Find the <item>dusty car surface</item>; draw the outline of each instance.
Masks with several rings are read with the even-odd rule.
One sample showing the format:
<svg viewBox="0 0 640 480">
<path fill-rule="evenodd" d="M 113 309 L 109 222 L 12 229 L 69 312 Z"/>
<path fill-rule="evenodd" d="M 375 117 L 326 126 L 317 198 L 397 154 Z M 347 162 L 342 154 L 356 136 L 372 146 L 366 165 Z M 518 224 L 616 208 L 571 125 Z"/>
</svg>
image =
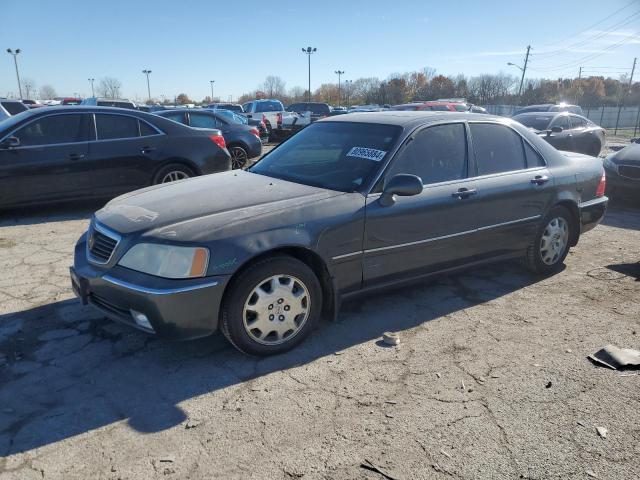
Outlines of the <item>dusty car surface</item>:
<svg viewBox="0 0 640 480">
<path fill-rule="evenodd" d="M 640 140 L 635 142 L 618 151 L 607 156 L 604 160 L 604 166 L 607 176 L 608 181 L 607 186 L 607 193 L 613 197 L 617 196 L 633 198 L 640 198 Z"/>
<path fill-rule="evenodd" d="M 444 272 L 500 260 L 522 258 L 535 273 L 552 274 L 560 269 L 570 247 L 576 245 L 581 234 L 599 224 L 606 211 L 605 182 L 602 162 L 590 156 L 561 153 L 519 123 L 505 118 L 467 113 L 410 112 L 352 113 L 318 121 L 273 150 L 247 171 L 233 171 L 151 187 L 119 197 L 94 214 L 90 227 L 77 243 L 71 277 L 75 293 L 112 318 L 170 338 L 183 339 L 205 336 L 219 329 L 239 350 L 258 355 L 278 353 L 292 348 L 309 336 L 320 317 L 336 315 L 342 298 Z"/>
</svg>

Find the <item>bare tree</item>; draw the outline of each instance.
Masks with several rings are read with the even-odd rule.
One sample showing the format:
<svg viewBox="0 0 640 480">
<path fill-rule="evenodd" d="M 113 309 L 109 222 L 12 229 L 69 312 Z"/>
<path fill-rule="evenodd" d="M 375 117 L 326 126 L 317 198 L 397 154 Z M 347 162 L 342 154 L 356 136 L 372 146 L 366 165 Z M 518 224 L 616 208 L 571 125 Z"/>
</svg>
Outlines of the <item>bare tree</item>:
<svg viewBox="0 0 640 480">
<path fill-rule="evenodd" d="M 119 98 L 121 94 L 121 90 L 122 84 L 118 79 L 111 77 L 105 77 L 100 80 L 99 85 L 97 89 L 98 95 L 107 98 Z"/>
<path fill-rule="evenodd" d="M 26 78 L 22 80 L 22 88 L 26 99 L 31 99 L 32 95 L 35 95 L 36 91 L 36 84 L 32 79 Z"/>
<path fill-rule="evenodd" d="M 259 89 L 263 91 L 271 98 L 277 98 L 281 97 L 285 95 L 285 88 L 286 84 L 282 78 L 278 76 L 269 75 Z"/>
<path fill-rule="evenodd" d="M 39 98 L 45 100 L 49 100 L 54 99 L 57 95 L 57 94 L 54 88 L 50 85 L 46 84 L 41 87 L 39 91 Z"/>
</svg>

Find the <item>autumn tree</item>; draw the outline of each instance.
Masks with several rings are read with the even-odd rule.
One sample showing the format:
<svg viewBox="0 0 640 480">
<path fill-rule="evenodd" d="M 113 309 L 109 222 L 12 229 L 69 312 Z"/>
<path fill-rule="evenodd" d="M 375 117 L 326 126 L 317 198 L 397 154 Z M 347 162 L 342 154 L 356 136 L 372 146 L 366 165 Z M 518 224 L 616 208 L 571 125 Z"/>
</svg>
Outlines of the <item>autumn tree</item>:
<svg viewBox="0 0 640 480">
<path fill-rule="evenodd" d="M 184 105 L 193 103 L 186 93 L 180 93 L 176 98 L 176 102 L 181 105 Z"/>
<path fill-rule="evenodd" d="M 39 91 L 39 98 L 45 100 L 50 100 L 54 99 L 57 95 L 56 91 L 52 86 L 47 84 L 42 86 Z"/>
</svg>

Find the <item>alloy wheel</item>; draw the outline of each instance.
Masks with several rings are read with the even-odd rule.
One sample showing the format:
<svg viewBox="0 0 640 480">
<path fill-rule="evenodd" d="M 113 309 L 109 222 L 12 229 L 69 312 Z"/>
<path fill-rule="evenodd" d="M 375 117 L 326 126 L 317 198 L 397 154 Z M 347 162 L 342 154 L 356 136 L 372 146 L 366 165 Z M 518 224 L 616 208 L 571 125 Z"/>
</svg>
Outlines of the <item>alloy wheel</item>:
<svg viewBox="0 0 640 480">
<path fill-rule="evenodd" d="M 268 278 L 258 284 L 250 293 L 245 303 L 243 311 L 243 323 L 246 332 L 253 341 L 264 345 L 277 345 L 287 342 L 300 332 L 307 321 L 310 311 L 310 297 L 308 289 L 302 281 L 294 276 L 279 274 Z"/>
<path fill-rule="evenodd" d="M 569 233 L 569 227 L 565 218 L 557 217 L 550 220 L 545 229 L 542 235 L 540 245 L 540 253 L 542 261 L 547 265 L 554 265 L 563 256 L 568 245 Z"/>
<path fill-rule="evenodd" d="M 172 171 L 168 172 L 163 176 L 161 182 L 159 183 L 167 183 L 179 180 L 181 180 L 189 178 L 188 174 L 182 171 L 176 170 L 177 171 Z"/>
<path fill-rule="evenodd" d="M 239 169 L 243 168 L 246 164 L 248 159 L 248 155 L 244 149 L 239 147 L 232 147 L 229 152 L 231 156 L 231 161 L 232 169 Z"/>
</svg>

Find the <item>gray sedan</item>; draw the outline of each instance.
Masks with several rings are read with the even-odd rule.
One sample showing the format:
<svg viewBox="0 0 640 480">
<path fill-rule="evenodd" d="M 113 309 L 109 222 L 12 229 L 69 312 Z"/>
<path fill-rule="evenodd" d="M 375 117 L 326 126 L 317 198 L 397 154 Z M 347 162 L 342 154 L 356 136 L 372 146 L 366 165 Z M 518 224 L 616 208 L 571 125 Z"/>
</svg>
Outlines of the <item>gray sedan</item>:
<svg viewBox="0 0 640 480">
<path fill-rule="evenodd" d="M 71 275 L 73 288 L 80 297 L 114 319 L 146 331 L 176 339 L 198 338 L 220 330 L 239 350 L 259 356 L 287 351 L 305 339 L 322 316 L 335 317 L 343 298 L 458 269 L 506 259 L 522 258 L 531 270 L 545 276 L 559 271 L 570 247 L 575 246 L 581 234 L 596 226 L 604 216 L 607 203 L 602 163 L 593 157 L 559 152 L 520 123 L 499 117 L 450 112 L 386 112 L 349 114 L 318 121 L 271 151 L 247 171 L 231 171 L 149 188 L 121 196 L 96 213 L 87 232 L 78 241 Z"/>
</svg>

